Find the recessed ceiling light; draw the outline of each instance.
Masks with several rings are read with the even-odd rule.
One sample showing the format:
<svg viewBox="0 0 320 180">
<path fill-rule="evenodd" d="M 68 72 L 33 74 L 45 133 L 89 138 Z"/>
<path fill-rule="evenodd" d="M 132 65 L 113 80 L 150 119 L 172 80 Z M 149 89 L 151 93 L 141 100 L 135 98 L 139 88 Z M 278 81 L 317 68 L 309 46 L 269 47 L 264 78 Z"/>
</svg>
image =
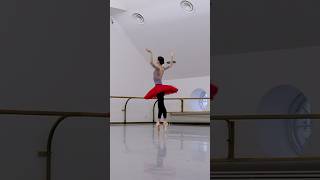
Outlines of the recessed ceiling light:
<svg viewBox="0 0 320 180">
<path fill-rule="evenodd" d="M 134 18 L 139 24 L 143 24 L 144 22 L 144 18 L 141 14 L 137 13 L 135 13 L 132 15 Z"/>
<path fill-rule="evenodd" d="M 182 9 L 188 12 L 192 12 L 194 10 L 194 6 L 193 5 L 190 1 L 184 0 L 182 1 L 181 1 L 180 5 Z"/>
</svg>

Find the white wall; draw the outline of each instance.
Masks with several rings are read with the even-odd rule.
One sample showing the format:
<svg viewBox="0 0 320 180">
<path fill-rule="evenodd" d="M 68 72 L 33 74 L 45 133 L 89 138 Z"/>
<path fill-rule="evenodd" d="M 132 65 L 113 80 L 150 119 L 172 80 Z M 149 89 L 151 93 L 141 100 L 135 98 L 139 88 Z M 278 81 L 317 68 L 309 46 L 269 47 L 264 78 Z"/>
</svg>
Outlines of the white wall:
<svg viewBox="0 0 320 180">
<path fill-rule="evenodd" d="M 312 112 L 316 113 L 320 111 L 320 97 L 319 93 L 320 87 L 317 83 L 317 79 L 319 70 L 320 47 L 313 47 L 311 48 L 305 48 L 286 50 L 269 51 L 263 52 L 238 54 L 232 55 L 216 56 L 214 60 L 214 80 L 219 87 L 219 92 L 216 98 L 215 108 L 213 112 L 219 114 L 256 114 L 261 98 L 271 89 L 276 86 L 286 84 L 293 85 L 304 93 L 308 98 L 311 104 Z M 268 136 L 272 133 L 276 133 L 275 128 L 282 128 L 283 132 L 285 127 L 281 121 L 267 132 L 263 134 L 261 130 L 263 129 L 262 123 L 249 121 L 238 123 L 236 131 L 237 137 L 236 147 L 237 155 L 242 156 L 273 156 L 294 155 L 285 138 L 275 138 L 274 143 L 265 145 L 267 142 L 261 140 L 262 137 Z M 224 156 L 226 151 L 225 148 L 226 143 L 221 141 L 226 135 L 226 130 L 222 123 L 218 123 L 210 129 L 214 136 L 212 144 L 214 154 L 218 156 Z M 319 123 L 314 123 L 313 132 L 310 142 L 306 146 L 305 155 L 318 154 L 320 148 L 317 144 L 319 135 Z M 278 153 L 269 154 L 267 147 L 271 149 L 275 147 L 279 149 Z M 284 147 L 276 146 L 278 144 L 288 144 Z M 285 136 L 281 132 L 278 136 Z"/>
<path fill-rule="evenodd" d="M 169 97 L 191 97 L 192 92 L 196 89 L 200 88 L 207 92 L 209 98 L 210 90 L 210 76 L 203 76 L 201 77 L 185 78 L 181 79 L 167 80 L 166 82 L 167 84 L 171 84 L 176 87 L 178 88 L 178 93 L 166 96 Z M 196 102 L 198 100 L 185 100 L 184 106 L 184 110 L 187 111 L 195 111 L 195 109 L 193 109 L 191 104 Z M 172 104 L 180 104 L 179 100 L 178 102 L 167 102 L 168 106 L 170 109 Z M 181 110 L 176 108 L 178 107 L 171 107 L 176 111 L 180 111 Z M 208 111 L 210 108 L 210 106 L 208 106 Z"/>
<path fill-rule="evenodd" d="M 318 110 L 320 107 L 320 96 L 317 95 L 320 87 L 316 86 L 316 83 L 312 82 L 317 75 L 318 69 L 319 50 L 318 46 L 313 48 L 309 48 L 288 50 L 272 51 L 256 53 L 252 53 L 220 56 L 215 57 L 214 62 L 214 78 L 221 90 L 216 98 L 219 102 L 216 106 L 216 113 L 255 113 L 259 103 L 260 98 L 269 90 L 273 87 L 284 84 L 290 84 L 295 86 L 303 92 L 309 97 L 314 111 Z M 228 101 L 220 100 L 227 97 Z M 246 102 L 246 106 L 243 106 L 243 102 Z"/>
<path fill-rule="evenodd" d="M 203 77 L 198 77 L 188 78 L 169 80 L 165 82 L 178 88 L 178 93 L 170 95 L 166 96 L 168 97 L 185 97 L 190 98 L 193 91 L 199 88 L 204 90 L 207 94 L 209 98 L 210 94 L 210 76 L 201 76 Z M 203 116 L 175 116 L 169 117 L 171 121 L 176 122 L 174 121 L 181 122 L 209 122 L 209 116 L 205 115 Z M 198 100 L 184 100 L 184 111 L 200 111 L 198 110 L 200 109 L 196 108 L 198 104 Z M 174 100 L 175 101 L 166 101 L 165 103 L 168 111 L 180 112 L 181 111 L 180 104 L 182 102 L 178 101 Z M 210 109 L 210 102 L 208 99 L 208 106 L 206 110 L 204 111 L 209 111 Z"/>
<path fill-rule="evenodd" d="M 106 98 L 108 93 L 106 73 L 107 69 L 106 44 L 106 27 L 105 22 L 106 10 L 104 2 L 81 0 L 60 0 L 46 1 L 32 0 L 28 1 L 18 0 L 3 0 L 0 6 L 0 57 L 1 61 L 0 72 L 0 109 L 74 111 L 106 112 L 108 108 Z M 107 134 L 108 136 L 107 119 L 85 118 L 72 118 L 66 120 L 57 130 L 53 144 L 53 179 L 65 180 L 70 179 L 108 179 L 107 169 L 108 155 Z M 0 179 L 11 180 L 45 180 L 45 158 L 38 156 L 38 151 L 45 150 L 48 136 L 50 129 L 57 117 L 53 118 L 29 116 L 0 115 L 0 139 L 1 143 L 0 154 Z"/>
<path fill-rule="evenodd" d="M 121 26 L 118 21 L 110 26 L 110 96 L 134 96 L 143 97 L 147 92 L 153 85 L 152 75 L 153 69 L 150 65 L 140 53 L 133 44 Z M 146 119 L 150 119 L 150 114 L 146 114 L 146 108 L 151 107 L 150 101 L 142 100 L 136 100 L 134 99 L 129 102 L 128 107 L 128 121 L 145 121 Z M 123 122 L 123 110 L 126 99 L 110 99 L 111 107 L 110 105 L 111 119 L 112 122 Z"/>
</svg>

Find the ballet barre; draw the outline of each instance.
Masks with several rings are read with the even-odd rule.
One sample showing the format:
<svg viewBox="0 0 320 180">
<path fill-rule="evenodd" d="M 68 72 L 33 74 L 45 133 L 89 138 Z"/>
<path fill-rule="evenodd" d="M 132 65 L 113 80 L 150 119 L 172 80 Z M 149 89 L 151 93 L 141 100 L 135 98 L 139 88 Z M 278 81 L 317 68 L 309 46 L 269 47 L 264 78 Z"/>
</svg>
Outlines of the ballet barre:
<svg viewBox="0 0 320 180">
<path fill-rule="evenodd" d="M 174 116 L 179 116 L 194 115 L 208 115 L 208 116 L 210 115 L 210 111 L 186 111 L 182 112 L 167 112 L 170 114 Z"/>
<path fill-rule="evenodd" d="M 51 111 L 42 111 L 22 110 L 16 110 L 0 109 L 0 114 L 2 115 L 6 115 L 27 116 L 45 116 L 50 117 L 55 116 L 53 117 L 58 117 L 57 119 L 51 128 L 48 137 L 47 142 L 46 149 L 47 150 L 38 152 L 38 155 L 42 157 L 46 157 L 46 180 L 51 180 L 51 169 L 52 149 L 52 144 L 54 135 L 57 128 L 62 122 L 68 118 L 73 117 L 91 117 L 102 118 L 106 118 L 106 120 L 110 117 L 110 113 L 106 113 L 86 112 L 71 112 Z"/>
<path fill-rule="evenodd" d="M 320 168 L 316 168 L 320 166 L 320 156 L 313 157 L 309 156 L 305 157 L 258 157 L 242 158 L 235 157 L 235 123 L 241 121 L 278 120 L 308 119 L 319 120 L 320 118 L 320 114 L 257 114 L 227 115 L 218 114 L 209 116 L 212 123 L 219 121 L 226 121 L 228 130 L 228 144 L 227 148 L 228 154 L 226 158 L 211 158 L 210 176 L 213 178 L 230 179 L 238 179 L 239 177 L 243 179 L 249 178 L 254 179 L 264 178 L 273 179 L 281 179 L 314 178 L 320 176 Z"/>
<path fill-rule="evenodd" d="M 218 162 L 226 160 L 230 160 L 234 161 L 238 159 L 235 156 L 235 122 L 240 121 L 245 121 L 249 120 L 253 121 L 266 120 L 283 120 L 288 119 L 286 120 L 303 119 L 308 119 L 319 120 L 320 118 L 320 114 L 257 114 L 237 115 L 223 115 L 215 114 L 217 115 L 212 115 L 211 114 L 210 119 L 212 122 L 217 121 L 223 121 L 227 122 L 228 134 L 228 155 L 226 159 L 217 159 L 213 160 Z M 254 158 L 254 160 L 265 160 L 265 158 Z M 299 157 L 299 159 L 304 159 L 301 157 Z M 291 158 L 285 158 L 288 159 L 293 159 Z"/>
<path fill-rule="evenodd" d="M 124 109 L 121 111 L 124 111 L 124 124 L 127 124 L 127 110 L 128 102 L 132 99 L 144 99 L 143 97 L 131 96 L 112 96 L 109 98 L 118 99 L 126 99 L 125 106 L 124 104 Z M 184 100 L 195 100 L 206 99 L 210 100 L 210 98 L 198 98 L 182 97 L 179 97 L 175 98 L 163 98 L 166 100 L 179 100 L 181 102 L 180 107 L 181 108 L 181 112 L 184 112 Z M 156 100 L 153 105 L 153 118 L 152 122 L 154 123 L 155 121 L 155 107 L 158 101 L 156 98 L 152 98 L 155 100 Z"/>
</svg>

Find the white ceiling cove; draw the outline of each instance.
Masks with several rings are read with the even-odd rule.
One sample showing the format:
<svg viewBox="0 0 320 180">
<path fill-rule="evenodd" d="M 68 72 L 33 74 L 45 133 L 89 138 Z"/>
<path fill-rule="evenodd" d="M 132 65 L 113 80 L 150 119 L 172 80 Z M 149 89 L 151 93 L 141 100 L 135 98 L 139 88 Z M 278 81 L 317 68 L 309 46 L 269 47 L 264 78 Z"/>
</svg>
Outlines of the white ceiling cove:
<svg viewBox="0 0 320 180">
<path fill-rule="evenodd" d="M 194 12 L 185 12 L 180 6 L 181 0 L 117 0 L 125 7 L 126 11 L 114 17 L 117 23 L 121 25 L 133 42 L 140 53 L 144 55 L 146 62 L 148 57 L 144 50 L 145 48 L 149 48 L 153 50 L 156 56 L 159 55 L 164 56 L 169 62 L 170 52 L 173 49 L 176 53 L 176 59 L 177 63 L 173 69 L 167 72 L 166 77 L 168 79 L 184 78 L 210 75 L 210 0 L 192 0 L 194 7 Z M 139 13 L 143 15 L 145 20 L 144 24 L 139 24 L 132 16 L 133 13 Z"/>
<path fill-rule="evenodd" d="M 320 38 L 319 34 L 320 30 L 319 22 L 320 16 L 320 0 L 215 0 L 213 13 L 214 29 L 213 54 L 218 55 L 233 54 L 264 51 L 310 47 L 316 46 L 320 46 Z"/>
</svg>

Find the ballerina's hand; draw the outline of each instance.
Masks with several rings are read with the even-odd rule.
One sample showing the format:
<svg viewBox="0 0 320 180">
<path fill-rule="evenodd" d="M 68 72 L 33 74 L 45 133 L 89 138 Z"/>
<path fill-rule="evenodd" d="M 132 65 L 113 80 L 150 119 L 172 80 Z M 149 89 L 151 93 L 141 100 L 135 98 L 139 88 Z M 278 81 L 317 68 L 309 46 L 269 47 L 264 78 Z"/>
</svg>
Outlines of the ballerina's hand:
<svg viewBox="0 0 320 180">
<path fill-rule="evenodd" d="M 153 53 L 152 52 L 151 50 L 146 48 L 145 50 L 149 53 Z"/>
</svg>

